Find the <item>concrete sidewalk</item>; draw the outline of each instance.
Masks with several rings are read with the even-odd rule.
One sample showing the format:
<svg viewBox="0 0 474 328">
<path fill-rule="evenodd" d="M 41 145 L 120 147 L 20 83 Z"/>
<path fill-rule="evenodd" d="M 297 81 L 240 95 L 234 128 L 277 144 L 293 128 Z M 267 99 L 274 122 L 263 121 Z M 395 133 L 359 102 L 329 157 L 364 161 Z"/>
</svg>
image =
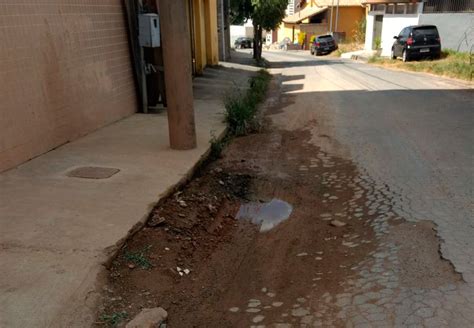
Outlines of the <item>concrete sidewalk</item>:
<svg viewBox="0 0 474 328">
<path fill-rule="evenodd" d="M 133 227 L 144 220 L 156 202 L 181 181 L 185 180 L 209 149 L 211 132 L 219 136 L 224 130 L 222 97 L 233 85 L 244 87 L 253 68 L 246 71 L 239 64 L 239 69 L 223 68 L 206 70 L 204 76 L 195 79 L 195 107 L 198 143 L 198 148 L 190 151 L 172 151 L 168 145 L 168 129 L 166 112 L 152 115 L 136 114 L 59 148 L 0 175 L 0 222 L 1 226 L 0 243 L 0 327 L 88 327 L 94 318 L 95 304 L 104 262 Z M 71 171 L 81 167 L 95 167 L 119 169 L 118 173 L 106 179 L 87 179 L 67 176 Z"/>
</svg>

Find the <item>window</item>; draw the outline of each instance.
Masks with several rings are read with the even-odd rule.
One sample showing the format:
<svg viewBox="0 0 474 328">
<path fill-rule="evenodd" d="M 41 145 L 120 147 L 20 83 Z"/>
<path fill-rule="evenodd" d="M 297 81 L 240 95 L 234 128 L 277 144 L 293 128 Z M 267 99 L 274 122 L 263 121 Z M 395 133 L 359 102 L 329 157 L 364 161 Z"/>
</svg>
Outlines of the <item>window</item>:
<svg viewBox="0 0 474 328">
<path fill-rule="evenodd" d="M 410 28 L 405 28 L 403 31 L 403 35 L 404 39 L 406 39 L 410 36 L 410 32 L 411 32 Z"/>
<path fill-rule="evenodd" d="M 415 36 L 426 36 L 424 35 L 433 36 L 439 36 L 437 28 L 433 26 L 425 26 L 423 27 L 414 28 L 413 33 Z"/>
<path fill-rule="evenodd" d="M 404 14 L 405 12 L 405 4 L 396 4 L 395 9 L 395 14 Z"/>
<path fill-rule="evenodd" d="M 393 4 L 389 4 L 387 5 L 386 14 L 392 14 L 394 13 L 394 9 L 395 5 Z"/>
<path fill-rule="evenodd" d="M 410 33 L 410 29 L 409 28 L 404 28 L 400 33 L 399 35 L 399 39 L 404 39 L 408 38 Z"/>
<path fill-rule="evenodd" d="M 418 4 L 407 4 L 407 8 L 406 13 L 409 14 L 417 14 L 418 12 Z"/>
<path fill-rule="evenodd" d="M 371 5 L 371 11 L 385 11 L 385 5 L 383 4 L 373 4 L 375 5 Z"/>
</svg>

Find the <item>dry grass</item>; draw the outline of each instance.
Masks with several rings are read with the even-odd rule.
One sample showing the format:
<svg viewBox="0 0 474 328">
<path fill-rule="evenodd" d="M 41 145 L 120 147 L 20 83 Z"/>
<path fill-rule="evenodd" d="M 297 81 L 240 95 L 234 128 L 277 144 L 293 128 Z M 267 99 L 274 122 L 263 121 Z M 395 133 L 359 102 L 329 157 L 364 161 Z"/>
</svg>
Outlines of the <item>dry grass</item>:
<svg viewBox="0 0 474 328">
<path fill-rule="evenodd" d="M 442 58 L 439 60 L 424 60 L 407 62 L 405 63 L 400 60 L 392 60 L 388 58 L 376 57 L 369 58 L 369 63 L 379 65 L 385 67 L 420 72 L 425 72 L 448 77 L 456 78 L 464 80 L 471 81 L 474 73 L 474 64 L 471 65 L 470 60 L 470 54 L 458 52 L 450 50 L 447 50 L 442 52 Z"/>
</svg>

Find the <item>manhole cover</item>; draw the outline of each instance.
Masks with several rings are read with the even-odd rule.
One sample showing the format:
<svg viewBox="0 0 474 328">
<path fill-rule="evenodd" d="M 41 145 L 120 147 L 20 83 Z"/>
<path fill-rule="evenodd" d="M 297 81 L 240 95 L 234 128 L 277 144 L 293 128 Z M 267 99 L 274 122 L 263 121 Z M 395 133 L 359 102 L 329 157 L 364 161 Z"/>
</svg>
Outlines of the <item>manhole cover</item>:
<svg viewBox="0 0 474 328">
<path fill-rule="evenodd" d="M 111 177 L 119 172 L 120 170 L 115 168 L 97 167 L 81 167 L 73 170 L 68 173 L 67 176 L 70 177 L 89 179 L 106 179 Z"/>
</svg>

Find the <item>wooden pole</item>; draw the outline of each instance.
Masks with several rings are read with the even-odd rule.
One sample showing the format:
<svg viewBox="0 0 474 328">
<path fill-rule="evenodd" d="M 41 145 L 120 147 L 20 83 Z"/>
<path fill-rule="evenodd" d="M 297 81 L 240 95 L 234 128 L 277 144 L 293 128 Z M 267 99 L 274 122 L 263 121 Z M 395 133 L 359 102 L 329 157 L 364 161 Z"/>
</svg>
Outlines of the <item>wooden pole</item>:
<svg viewBox="0 0 474 328">
<path fill-rule="evenodd" d="M 183 150 L 192 149 L 197 147 L 193 99 L 190 30 L 187 9 L 186 0 L 157 0 L 159 5 L 161 26 L 161 32 L 163 43 L 163 55 L 165 79 L 167 102 L 168 121 L 169 129 L 170 145 L 172 149 Z"/>
</svg>

